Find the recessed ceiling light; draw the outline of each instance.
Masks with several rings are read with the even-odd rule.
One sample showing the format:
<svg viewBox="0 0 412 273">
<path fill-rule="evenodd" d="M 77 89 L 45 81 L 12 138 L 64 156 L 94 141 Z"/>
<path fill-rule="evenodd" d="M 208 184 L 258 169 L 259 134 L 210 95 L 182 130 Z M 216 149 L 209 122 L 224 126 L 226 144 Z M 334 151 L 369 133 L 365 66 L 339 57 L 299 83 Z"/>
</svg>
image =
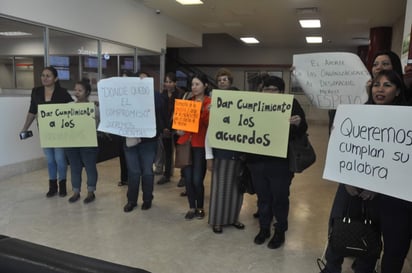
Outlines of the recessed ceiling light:
<svg viewBox="0 0 412 273">
<path fill-rule="evenodd" d="M 256 44 L 260 43 L 256 38 L 252 37 L 241 37 L 240 40 L 242 40 L 244 43 L 249 44 Z"/>
<path fill-rule="evenodd" d="M 19 31 L 10 31 L 8 32 L 0 32 L 0 35 L 5 36 L 29 36 L 33 34 Z"/>
<path fill-rule="evenodd" d="M 319 28 L 321 27 L 320 20 L 318 19 L 302 19 L 304 20 L 299 20 L 299 22 L 302 28 Z"/>
<path fill-rule="evenodd" d="M 322 37 L 320 36 L 309 36 L 307 37 L 306 38 L 306 42 L 309 43 L 322 43 Z"/>
<path fill-rule="evenodd" d="M 200 5 L 204 3 L 200 0 L 175 0 L 179 3 L 183 5 Z"/>
</svg>

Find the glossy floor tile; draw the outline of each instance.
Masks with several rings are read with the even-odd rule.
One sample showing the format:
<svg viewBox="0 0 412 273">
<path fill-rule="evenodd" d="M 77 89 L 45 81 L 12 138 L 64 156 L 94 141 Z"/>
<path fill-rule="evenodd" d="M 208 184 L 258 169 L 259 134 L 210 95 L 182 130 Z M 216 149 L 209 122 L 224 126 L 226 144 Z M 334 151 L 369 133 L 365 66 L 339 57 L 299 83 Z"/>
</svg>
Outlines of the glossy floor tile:
<svg viewBox="0 0 412 273">
<path fill-rule="evenodd" d="M 312 125 L 309 130 L 310 138 L 316 150 L 318 158 L 316 163 L 302 174 L 297 174 L 292 182 L 289 224 L 285 245 L 278 250 L 271 250 L 265 245 L 254 245 L 253 240 L 258 230 L 258 221 L 251 216 L 256 210 L 256 197 L 246 193 L 240 219 L 246 226 L 246 230 L 238 230 L 232 227 L 224 228 L 223 234 L 214 234 L 207 223 L 207 219 L 187 221 L 183 219 L 188 207 L 186 198 L 178 196 L 183 189 L 176 187 L 179 178 L 177 169 L 171 183 L 155 186 L 153 206 L 150 210 L 142 211 L 140 197 L 139 206 L 129 213 L 123 213 L 123 207 L 126 202 L 126 187 L 118 187 L 119 175 L 119 163 L 117 158 L 98 164 L 99 177 L 95 202 L 85 205 L 82 201 L 86 195 L 84 185 L 80 202 L 72 204 L 68 202 L 69 195 L 64 198 L 58 197 L 46 198 L 47 184 L 47 170 L 44 169 L 0 181 L 0 233 L 9 236 L 67 251 L 147 270 L 154 273 L 194 272 L 199 273 L 239 273 L 246 272 L 253 273 L 272 272 L 299 273 L 319 272 L 315 260 L 321 256 L 326 242 L 328 216 L 336 188 L 336 183 L 321 180 L 328 136 L 327 125 Z M 210 184 L 210 172 L 205 180 L 207 209 Z M 412 272 L 408 261 L 403 272 Z M 344 272 L 352 272 L 349 268 L 350 263 L 346 262 Z"/>
</svg>

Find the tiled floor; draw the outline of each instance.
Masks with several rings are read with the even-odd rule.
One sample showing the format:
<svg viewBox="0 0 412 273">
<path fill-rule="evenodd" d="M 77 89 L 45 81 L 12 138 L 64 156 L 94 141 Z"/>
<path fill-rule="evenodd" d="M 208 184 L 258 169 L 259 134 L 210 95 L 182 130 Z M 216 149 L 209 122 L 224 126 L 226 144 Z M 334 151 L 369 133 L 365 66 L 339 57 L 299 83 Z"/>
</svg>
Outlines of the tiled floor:
<svg viewBox="0 0 412 273">
<path fill-rule="evenodd" d="M 143 212 L 139 207 L 129 213 L 123 213 L 123 206 L 126 202 L 126 187 L 118 187 L 119 171 L 118 158 L 98 164 L 99 177 L 96 201 L 87 205 L 82 202 L 70 204 L 67 197 L 45 198 L 47 183 L 47 170 L 44 169 L 0 181 L 0 234 L 6 235 L 63 250 L 131 266 L 142 268 L 154 273 L 194 272 L 199 273 L 236 273 L 241 272 L 260 273 L 265 272 L 300 273 L 318 272 L 315 259 L 322 255 L 326 239 L 327 219 L 336 187 L 335 183 L 321 180 L 328 136 L 326 125 L 312 125 L 309 130 L 310 136 L 318 156 L 316 164 L 302 174 L 295 175 L 291 189 L 291 206 L 287 236 L 285 245 L 277 250 L 268 249 L 265 245 L 258 246 L 253 243 L 253 239 L 258 230 L 258 222 L 252 216 L 256 209 L 256 196 L 247 195 L 245 197 L 240 219 L 246 226 L 246 230 L 237 230 L 232 227 L 225 228 L 223 234 L 214 234 L 207 223 L 207 217 L 203 220 L 184 221 L 184 216 L 188 208 L 186 198 L 178 196 L 183 189 L 175 187 L 179 178 L 176 171 L 171 183 L 163 185 L 155 185 L 155 197 L 152 209 Z M 207 200 L 209 196 L 210 173 L 205 180 Z M 405 265 L 404 273 L 412 271 L 409 263 Z M 349 263 L 345 263 L 345 273 L 350 272 Z M 86 196 L 83 189 L 82 199 Z"/>
</svg>

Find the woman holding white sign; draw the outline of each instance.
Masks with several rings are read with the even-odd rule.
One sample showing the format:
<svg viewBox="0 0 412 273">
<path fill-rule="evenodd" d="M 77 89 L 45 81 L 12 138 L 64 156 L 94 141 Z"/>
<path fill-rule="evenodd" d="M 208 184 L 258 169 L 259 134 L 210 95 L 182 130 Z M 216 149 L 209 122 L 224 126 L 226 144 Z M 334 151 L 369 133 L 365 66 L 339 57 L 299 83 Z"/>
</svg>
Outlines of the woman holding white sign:
<svg viewBox="0 0 412 273">
<path fill-rule="evenodd" d="M 276 231 L 267 246 L 272 249 L 278 249 L 285 241 L 285 233 L 288 228 L 289 198 L 291 182 L 295 174 L 289 170 L 289 162 L 288 158 L 284 158 L 254 154 L 250 154 L 247 159 L 252 178 L 253 183 L 258 199 L 259 223 L 260 229 L 259 233 L 255 236 L 254 241 L 257 244 L 262 244 L 270 237 L 271 222 L 276 219 L 274 226 Z M 307 130 L 307 125 L 304 111 L 295 98 L 294 98 L 290 120 L 290 138 L 298 134 L 305 134 Z M 281 78 L 274 76 L 270 76 L 264 80 L 263 88 L 263 92 L 276 94 L 277 93 L 284 93 L 285 84 Z M 270 126 L 276 126 L 276 124 L 267 124 Z"/>
<path fill-rule="evenodd" d="M 330 232 L 333 231 L 334 222 L 343 217 L 347 214 L 349 205 L 352 218 L 360 218 L 365 212 L 365 204 L 368 215 L 377 230 L 379 229 L 379 218 L 383 224 L 385 217 L 379 217 L 379 209 L 385 210 L 385 208 L 379 208 L 379 205 L 382 200 L 382 196 L 368 190 L 348 185 L 340 184 L 336 193 L 332 208 L 329 222 Z M 395 70 L 382 70 L 376 72 L 369 88 L 369 97 L 366 104 L 387 105 L 401 105 L 405 104 L 404 94 L 405 90 L 402 78 Z M 329 243 L 325 253 L 326 264 L 325 268 L 320 273 L 338 273 L 342 272 L 342 264 L 344 260 L 344 256 L 336 251 Z M 374 256 L 363 256 L 361 257 L 356 257 L 352 266 L 355 273 L 374 273 L 378 257 Z M 392 246 L 398 251 L 398 241 L 394 246 L 393 242 L 386 241 L 384 234 L 385 248 Z M 389 230 L 396 225 L 392 219 L 387 225 Z M 399 271 L 393 271 L 392 265 L 390 265 L 391 269 L 385 272 L 401 272 Z M 382 266 L 389 263 L 382 261 Z M 391 215 L 395 212 L 390 210 Z M 399 260 L 399 255 L 395 258 Z M 389 251 L 393 253 L 398 253 L 396 252 Z"/>
<path fill-rule="evenodd" d="M 23 127 L 20 136 L 26 132 L 36 118 L 38 111 L 38 105 L 42 104 L 65 103 L 74 101 L 66 89 L 61 87 L 59 83 L 58 74 L 57 70 L 54 67 L 50 66 L 44 68 L 41 75 L 42 86 L 33 88 L 31 96 L 31 101 L 29 110 Z M 50 197 L 55 196 L 59 189 L 59 194 L 62 198 L 67 195 L 66 184 L 67 164 L 65 154 L 63 148 L 49 148 L 42 148 L 47 160 L 49 180 L 49 190 L 45 196 Z"/>
<path fill-rule="evenodd" d="M 95 193 L 98 175 L 96 164 L 97 164 L 98 147 L 72 147 L 68 148 L 65 148 L 65 152 L 70 164 L 71 175 L 71 179 L 73 194 L 69 199 L 70 204 L 79 200 L 80 196 L 83 165 L 85 169 L 87 177 L 87 189 L 88 193 L 84 201 L 85 204 L 89 203 L 95 200 Z M 76 103 L 89 103 L 89 96 L 91 92 L 91 87 L 89 79 L 84 79 L 75 84 L 74 95 L 77 98 Z M 99 110 L 95 104 L 94 109 L 96 128 L 97 128 L 99 121 Z"/>
<path fill-rule="evenodd" d="M 412 202 L 381 194 L 380 201 L 381 223 L 384 246 L 381 267 L 381 273 L 401 273 L 404 262 L 409 250 L 412 237 Z M 398 75 L 399 74 L 389 71 L 381 71 L 372 82 L 371 94 L 372 104 L 399 105 L 406 104 L 404 83 Z"/>
</svg>

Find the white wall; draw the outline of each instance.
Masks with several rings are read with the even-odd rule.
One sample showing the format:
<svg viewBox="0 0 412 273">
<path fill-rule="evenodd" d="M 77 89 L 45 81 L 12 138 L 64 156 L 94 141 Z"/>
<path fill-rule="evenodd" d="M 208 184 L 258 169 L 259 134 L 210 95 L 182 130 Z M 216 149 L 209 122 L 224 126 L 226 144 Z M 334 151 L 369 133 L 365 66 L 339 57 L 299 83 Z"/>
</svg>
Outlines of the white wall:
<svg viewBox="0 0 412 273">
<path fill-rule="evenodd" d="M 0 97 L 0 104 L 0 128 L 2 128 L 0 132 L 0 180 L 13 175 L 27 171 L 32 169 L 36 169 L 40 166 L 45 166 L 44 162 L 42 149 L 40 147 L 40 142 L 38 136 L 36 123 L 34 122 L 30 129 L 34 132 L 34 136 L 25 140 L 19 140 L 19 133 L 24 123 L 30 102 L 30 96 L 20 96 L 18 97 Z"/>
<path fill-rule="evenodd" d="M 172 20 L 162 14 L 157 15 L 154 10 L 149 9 L 133 0 L 119 0 L 115 1 L 109 0 L 35 0 L 21 0 L 17 1 L 13 0 L 0 0 L 0 10 L 2 14 L 72 31 L 106 39 L 138 47 L 160 53 L 162 48 L 166 48 L 166 38 L 168 34 L 181 40 L 187 41 L 195 46 L 201 46 L 202 38 L 200 33 Z"/>
</svg>

